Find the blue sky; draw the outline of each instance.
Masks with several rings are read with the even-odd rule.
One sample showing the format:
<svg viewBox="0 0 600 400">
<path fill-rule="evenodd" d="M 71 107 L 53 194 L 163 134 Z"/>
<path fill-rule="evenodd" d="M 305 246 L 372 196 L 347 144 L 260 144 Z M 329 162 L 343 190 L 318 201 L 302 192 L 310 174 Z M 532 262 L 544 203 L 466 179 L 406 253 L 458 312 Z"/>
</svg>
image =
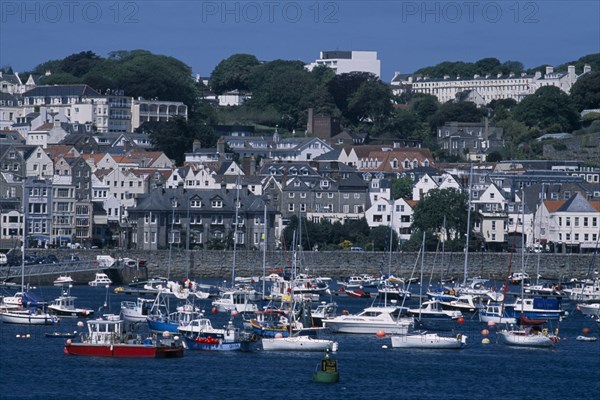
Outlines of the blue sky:
<svg viewBox="0 0 600 400">
<path fill-rule="evenodd" d="M 29 1 L 0 0 L 0 66 L 11 65 L 15 71 L 28 70 L 47 60 L 63 58 L 73 53 L 90 50 L 104 57 L 112 50 L 148 49 L 154 53 L 174 56 L 189 65 L 195 72 L 207 77 L 220 61 L 235 53 L 255 54 L 261 60 L 294 59 L 310 62 L 317 58 L 321 50 L 373 50 L 378 52 L 382 65 L 382 79 L 389 81 L 395 71 L 408 72 L 444 61 L 475 61 L 485 57 L 521 61 L 528 68 L 544 64 L 557 65 L 588 54 L 600 52 L 600 1 L 489 1 L 485 0 L 443 1 L 306 1 L 270 0 L 248 1 L 89 1 L 85 0 Z"/>
</svg>

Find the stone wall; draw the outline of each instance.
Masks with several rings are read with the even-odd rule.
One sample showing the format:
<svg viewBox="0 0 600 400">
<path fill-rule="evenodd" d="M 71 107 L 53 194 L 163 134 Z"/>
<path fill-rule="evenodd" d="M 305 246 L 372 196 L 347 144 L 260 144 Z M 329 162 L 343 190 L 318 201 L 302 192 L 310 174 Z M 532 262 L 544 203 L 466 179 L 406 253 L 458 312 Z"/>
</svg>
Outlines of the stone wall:
<svg viewBox="0 0 600 400">
<path fill-rule="evenodd" d="M 327 276 L 335 279 L 358 273 L 392 273 L 404 276 L 419 276 L 421 263 L 417 253 L 391 253 L 383 252 L 304 252 L 299 261 L 299 272 L 307 272 L 313 275 Z M 171 255 L 171 278 L 175 279 L 185 276 L 187 262 L 189 258 L 189 275 L 191 279 L 215 278 L 231 280 L 233 261 L 233 251 L 191 251 L 188 257 L 184 250 L 174 250 Z M 539 263 L 537 253 L 526 253 L 523 261 L 526 271 L 534 278 L 538 264 L 540 274 L 544 277 L 556 279 L 566 277 L 584 277 L 588 270 L 590 263 L 594 261 L 592 254 L 539 254 Z M 512 272 L 521 270 L 522 258 L 520 254 L 514 254 L 506 253 L 479 252 L 469 254 L 468 263 L 468 275 L 501 280 L 506 274 L 510 262 Z M 464 260 L 463 253 L 446 253 L 443 258 L 440 254 L 426 253 L 424 263 L 424 276 L 427 280 L 432 273 L 437 279 L 442 273 L 446 278 L 452 276 L 462 280 L 464 273 Z M 146 260 L 149 276 L 166 276 L 169 264 L 169 251 L 140 251 L 130 250 L 123 254 L 117 252 L 81 251 L 80 256 L 87 259 L 94 258 L 98 254 L 109 254 L 114 257 L 126 257 Z M 235 258 L 236 276 L 261 276 L 263 267 L 263 254 L 259 251 L 238 251 Z M 288 269 L 292 262 L 292 253 L 276 251 L 267 253 L 266 262 L 267 274 L 284 268 Z"/>
</svg>

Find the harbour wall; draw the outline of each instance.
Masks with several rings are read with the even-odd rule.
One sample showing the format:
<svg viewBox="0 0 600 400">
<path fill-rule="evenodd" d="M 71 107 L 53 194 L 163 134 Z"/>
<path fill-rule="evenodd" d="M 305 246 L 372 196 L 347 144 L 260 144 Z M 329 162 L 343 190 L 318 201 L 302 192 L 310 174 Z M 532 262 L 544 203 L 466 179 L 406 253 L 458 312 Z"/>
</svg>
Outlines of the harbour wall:
<svg viewBox="0 0 600 400">
<path fill-rule="evenodd" d="M 477 252 L 468 254 L 468 276 L 479 276 L 490 279 L 504 279 L 510 266 L 511 272 L 520 271 L 523 264 L 526 272 L 533 278 L 538 270 L 542 277 L 551 279 L 578 278 L 585 277 L 591 264 L 595 262 L 594 254 L 526 253 L 523 257 L 519 254 L 485 252 Z M 418 253 L 396 252 L 377 252 L 321 251 L 319 252 L 303 252 L 297 259 L 298 272 L 330 277 L 336 279 L 359 273 L 377 274 L 390 272 L 405 277 L 420 275 L 421 261 Z M 170 255 L 168 251 L 144 251 L 128 250 L 124 252 L 96 252 L 96 254 L 109 254 L 116 258 L 123 257 L 145 260 L 149 276 L 166 276 L 169 270 L 172 279 L 180 278 L 188 275 L 190 279 L 215 278 L 226 280 L 231 280 L 234 261 L 234 253 L 230 251 L 195 251 L 173 250 Z M 436 279 L 454 277 L 460 281 L 464 275 L 464 253 L 447 253 L 443 255 L 434 253 L 426 253 L 423 262 L 423 274 L 427 281 L 431 275 Z M 261 276 L 263 268 L 263 253 L 259 251 L 242 251 L 235 252 L 235 261 L 236 276 Z M 289 269 L 293 262 L 293 256 L 290 252 L 274 251 L 267 253 L 265 265 L 267 274 Z M 82 259 L 96 258 L 87 250 L 80 253 Z"/>
</svg>

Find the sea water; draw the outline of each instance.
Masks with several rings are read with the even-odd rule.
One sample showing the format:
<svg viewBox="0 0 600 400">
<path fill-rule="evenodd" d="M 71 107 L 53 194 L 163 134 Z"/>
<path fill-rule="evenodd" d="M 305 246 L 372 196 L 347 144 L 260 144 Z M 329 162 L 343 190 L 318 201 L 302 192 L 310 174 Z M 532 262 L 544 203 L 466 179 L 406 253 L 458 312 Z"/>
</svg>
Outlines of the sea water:
<svg viewBox="0 0 600 400">
<path fill-rule="evenodd" d="M 333 355 L 338 361 L 340 380 L 337 384 L 312 383 L 312 373 L 324 354 L 309 352 L 211 352 L 189 351 L 181 359 L 123 359 L 69 356 L 62 353 L 65 339 L 46 339 L 44 332 L 83 330 L 77 326 L 78 319 L 63 318 L 56 326 L 21 326 L 0 323 L 0 399 L 227 399 L 436 399 L 515 399 L 538 398 L 567 399 L 594 398 L 600 391 L 600 342 L 580 342 L 575 340 L 585 327 L 590 329 L 590 336 L 600 336 L 598 325 L 575 309 L 575 304 L 567 304 L 568 315 L 560 324 L 560 343 L 553 349 L 514 348 L 496 343 L 494 328 L 488 328 L 475 317 L 466 316 L 464 324 L 457 323 L 453 331 L 439 333 L 445 335 L 468 335 L 467 346 L 464 350 L 436 350 L 392 349 L 390 338 L 373 335 L 325 334 L 339 342 L 339 351 Z M 113 294 L 113 289 L 74 286 L 70 293 L 77 297 L 76 306 L 92 308 L 96 311 L 118 313 L 121 300 L 135 300 L 135 295 Z M 370 305 L 369 299 L 334 296 L 339 311 L 357 312 Z M 201 304 L 217 328 L 229 320 L 229 315 L 211 313 L 210 300 L 204 300 Z M 47 301 L 59 296 L 59 288 L 44 287 L 37 290 Z M 484 328 L 490 330 L 490 344 L 482 344 Z M 241 326 L 241 317 L 236 315 L 234 321 Z"/>
</svg>

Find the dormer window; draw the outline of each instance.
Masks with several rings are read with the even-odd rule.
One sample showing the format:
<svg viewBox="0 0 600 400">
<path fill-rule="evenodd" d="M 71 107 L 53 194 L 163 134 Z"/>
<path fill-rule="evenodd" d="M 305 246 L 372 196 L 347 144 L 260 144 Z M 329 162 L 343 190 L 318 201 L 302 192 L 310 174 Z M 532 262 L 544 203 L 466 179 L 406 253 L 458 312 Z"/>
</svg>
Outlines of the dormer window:
<svg viewBox="0 0 600 400">
<path fill-rule="evenodd" d="M 321 187 L 325 187 L 323 188 L 329 187 L 329 181 L 325 180 L 322 180 L 321 183 Z"/>
<path fill-rule="evenodd" d="M 199 200 L 191 200 L 190 203 L 190 207 L 193 208 L 200 208 L 201 206 L 201 201 Z"/>
<path fill-rule="evenodd" d="M 223 203 L 222 200 L 212 200 L 211 203 L 212 208 L 221 208 L 223 207 Z"/>
</svg>

